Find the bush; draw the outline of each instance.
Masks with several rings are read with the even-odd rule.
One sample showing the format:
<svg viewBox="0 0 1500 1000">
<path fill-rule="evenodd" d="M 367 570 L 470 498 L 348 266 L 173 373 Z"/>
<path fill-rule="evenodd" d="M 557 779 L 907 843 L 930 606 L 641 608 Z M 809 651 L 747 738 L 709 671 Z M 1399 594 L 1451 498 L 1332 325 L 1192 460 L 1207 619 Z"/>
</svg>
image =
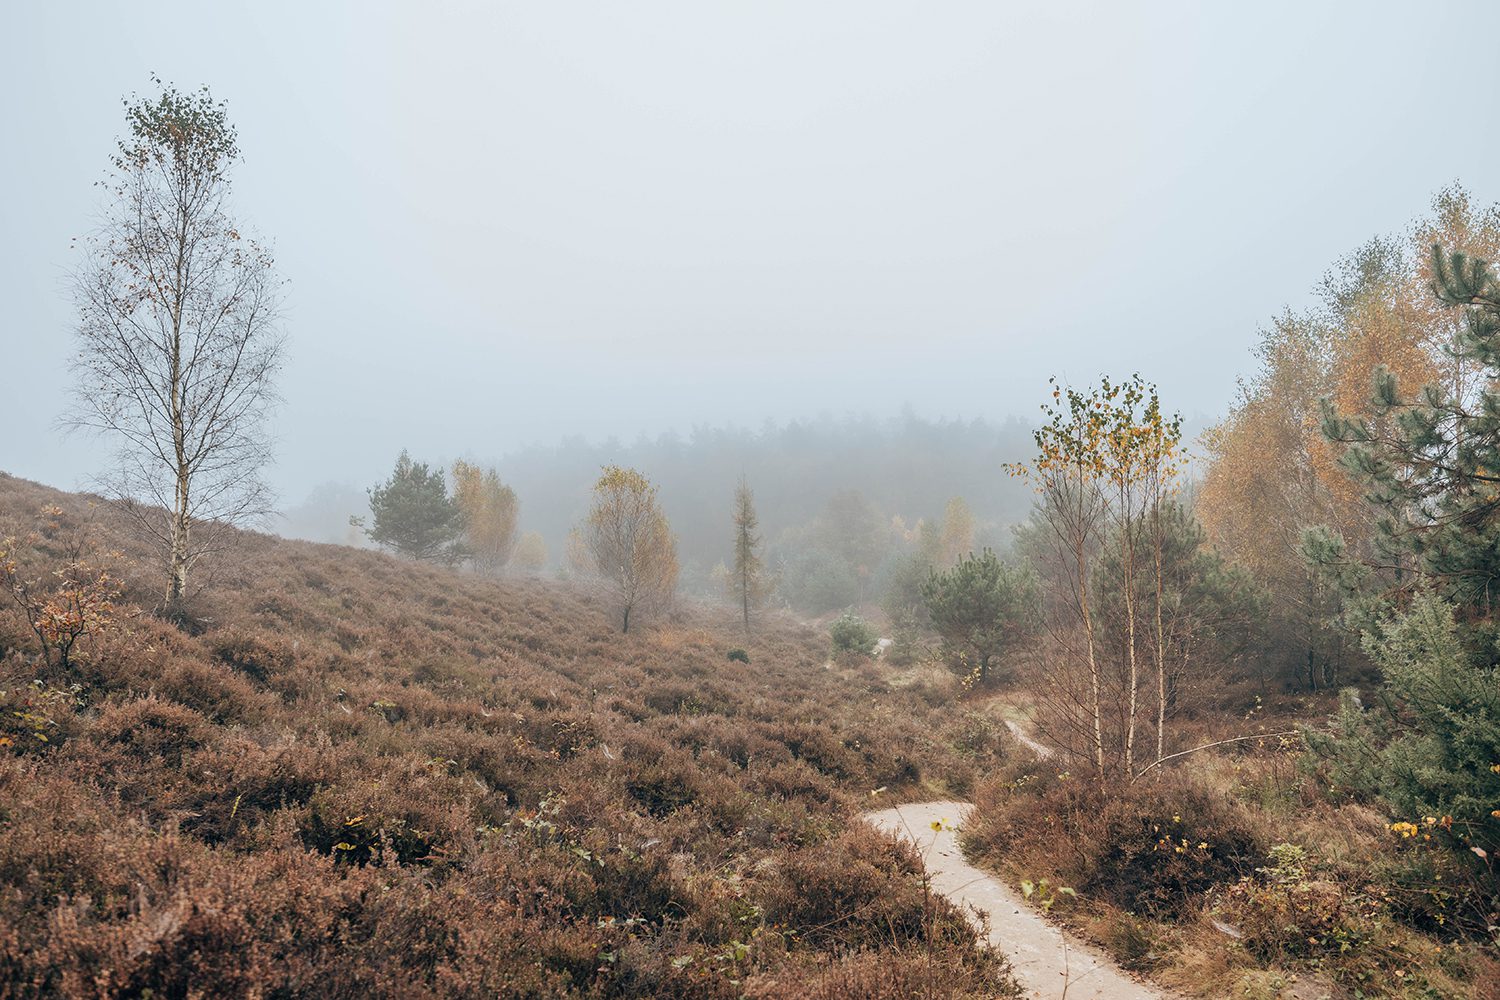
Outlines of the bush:
<svg viewBox="0 0 1500 1000">
<path fill-rule="evenodd" d="M 749 655 L 743 648 L 733 648 L 727 652 L 726 659 L 731 662 L 738 662 L 747 664 L 751 663 Z"/>
<path fill-rule="evenodd" d="M 1405 611 L 1388 616 L 1364 635 L 1364 649 L 1381 669 L 1384 683 L 1373 708 L 1366 712 L 1355 691 L 1344 692 L 1332 732 L 1307 732 L 1310 756 L 1335 792 L 1382 800 L 1396 819 L 1393 830 L 1421 828 L 1419 841 L 1449 849 L 1446 867 L 1460 870 L 1449 885 L 1466 896 L 1454 910 L 1463 912 L 1470 929 L 1483 933 L 1500 903 L 1490 859 L 1500 848 L 1500 740 L 1500 672 L 1470 650 L 1477 638 L 1460 627 L 1452 606 L 1430 592 L 1421 592 Z"/>
<path fill-rule="evenodd" d="M 829 632 L 834 654 L 867 656 L 871 654 L 878 637 L 866 621 L 851 611 L 847 611 L 832 623 Z"/>
<path fill-rule="evenodd" d="M 991 661 L 1032 634 L 1040 614 L 1039 586 L 1034 573 L 1028 568 L 1010 566 L 987 548 L 978 554 L 968 553 L 956 565 L 944 571 L 932 570 L 920 591 L 934 627 L 942 637 L 946 654 L 967 673 L 972 658 L 978 683 L 988 681 Z"/>
<path fill-rule="evenodd" d="M 1328 955 L 1339 955 L 1359 949 L 1371 936 L 1373 923 L 1383 910 L 1376 898 L 1347 890 L 1338 880 L 1314 876 L 1303 848 L 1284 842 L 1269 849 L 1269 865 L 1257 869 L 1257 876 L 1243 878 L 1225 892 L 1218 908 L 1222 915 L 1242 932 L 1245 947 L 1262 959 L 1277 962 Z"/>
<path fill-rule="evenodd" d="M 981 790 L 977 809 L 968 822 L 968 839 L 974 850 L 1005 858 L 1014 867 L 1076 889 L 1080 894 L 1155 920 L 1176 920 L 1196 910 L 1206 893 L 1251 873 L 1265 851 L 1245 809 L 1220 792 L 1183 778 L 1103 790 L 1096 783 L 1060 776 L 1026 778 L 994 782 Z M 1058 851 L 1058 843 L 1066 843 L 1070 850 Z"/>
</svg>

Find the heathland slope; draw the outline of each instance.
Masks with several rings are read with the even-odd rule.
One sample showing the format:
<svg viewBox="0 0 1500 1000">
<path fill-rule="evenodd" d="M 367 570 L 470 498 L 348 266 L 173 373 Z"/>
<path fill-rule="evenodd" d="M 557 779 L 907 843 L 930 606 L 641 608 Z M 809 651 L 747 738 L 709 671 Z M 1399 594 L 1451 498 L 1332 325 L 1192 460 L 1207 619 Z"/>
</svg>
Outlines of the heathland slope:
<svg viewBox="0 0 1500 1000">
<path fill-rule="evenodd" d="M 768 620 L 748 639 L 711 609 L 690 608 L 625 637 L 582 592 L 554 584 L 498 582 L 362 551 L 248 535 L 217 558 L 218 578 L 184 629 L 152 616 L 157 580 L 150 562 L 114 529 L 110 507 L 0 474 L 0 526 L 23 576 L 47 579 L 82 539 L 126 584 L 113 627 L 78 647 L 68 666 L 44 663 L 18 608 L 0 611 L 0 988 L 4 996 L 406 996 L 429 995 L 735 997 L 993 996 L 1010 989 L 1005 969 L 953 907 L 923 892 L 917 857 L 858 822 L 859 810 L 920 786 L 961 795 L 1006 753 L 1007 733 L 919 685 L 893 688 L 876 665 L 827 669 L 824 637 L 792 620 Z M 734 645 L 747 650 L 748 664 L 725 658 Z"/>
</svg>

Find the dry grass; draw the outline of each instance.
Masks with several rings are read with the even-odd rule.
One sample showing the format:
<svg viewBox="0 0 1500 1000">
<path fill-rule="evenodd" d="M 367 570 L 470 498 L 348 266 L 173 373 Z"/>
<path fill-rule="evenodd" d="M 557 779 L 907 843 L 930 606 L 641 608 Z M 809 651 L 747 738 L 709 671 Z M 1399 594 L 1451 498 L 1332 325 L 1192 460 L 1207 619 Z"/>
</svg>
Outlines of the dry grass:
<svg viewBox="0 0 1500 1000">
<path fill-rule="evenodd" d="M 1007 742 L 972 716 L 951 712 L 926 684 L 897 689 L 877 665 L 825 670 L 826 636 L 790 620 L 771 620 L 747 640 L 728 614 L 690 607 L 658 627 L 622 638 L 584 595 L 557 584 L 494 582 L 360 551 L 244 535 L 187 633 L 151 617 L 156 574 L 110 527 L 107 508 L 0 475 L 0 536 L 33 532 L 42 505 L 58 505 L 57 526 L 21 545 L 22 563 L 44 573 L 63 535 L 87 529 L 126 551 L 116 562 L 127 583 L 126 628 L 89 645 L 69 672 L 45 669 L 13 609 L 0 614 L 0 996 L 318 996 L 715 997 L 807 995 L 825 998 L 1005 995 L 1004 961 L 979 947 L 961 914 L 923 894 L 916 857 L 853 820 L 873 798 L 966 790 L 1005 759 Z M 749 665 L 725 660 L 733 646 L 748 650 Z"/>
<path fill-rule="evenodd" d="M 1441 915 L 1456 911 L 1457 880 L 1445 875 L 1439 855 L 1397 845 L 1383 818 L 1365 805 L 1332 803 L 1296 764 L 1296 750 L 1272 746 L 1241 747 L 1230 753 L 1198 755 L 1160 778 L 1104 793 L 1086 779 L 1058 777 L 1060 765 L 1013 761 L 982 785 L 967 831 L 967 847 L 1013 881 L 1042 879 L 1076 888 L 1080 896 L 1052 913 L 1109 950 L 1120 963 L 1188 996 L 1278 998 L 1462 998 L 1495 994 L 1500 984 L 1488 945 L 1456 934 Z M 1302 863 L 1277 870 L 1273 846 L 1292 844 L 1302 851 Z"/>
</svg>

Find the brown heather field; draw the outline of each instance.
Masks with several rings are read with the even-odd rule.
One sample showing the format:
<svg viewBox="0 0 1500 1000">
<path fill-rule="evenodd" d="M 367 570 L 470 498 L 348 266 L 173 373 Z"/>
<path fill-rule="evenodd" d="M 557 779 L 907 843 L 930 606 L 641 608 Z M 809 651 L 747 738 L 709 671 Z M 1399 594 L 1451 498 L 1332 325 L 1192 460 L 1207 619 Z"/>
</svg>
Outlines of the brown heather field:
<svg viewBox="0 0 1500 1000">
<path fill-rule="evenodd" d="M 218 560 L 219 578 L 186 632 L 152 617 L 158 574 L 112 527 L 107 507 L 0 474 L 0 536 L 18 536 L 22 568 L 48 573 L 81 531 L 110 549 L 127 589 L 121 628 L 86 646 L 70 669 L 44 667 L 15 607 L 0 612 L 0 991 L 5 997 L 419 997 L 982 997 L 1010 995 L 1003 959 L 980 948 L 960 913 L 924 893 L 916 857 L 864 828 L 856 813 L 899 797 L 964 795 L 1007 756 L 1008 738 L 994 720 L 953 707 L 948 691 L 918 683 L 895 688 L 876 665 L 825 668 L 826 635 L 790 619 L 773 619 L 743 642 L 730 615 L 694 606 L 623 638 L 583 594 L 558 583 L 490 581 L 362 551 L 248 535 Z M 725 660 L 741 644 L 751 663 Z"/>
</svg>

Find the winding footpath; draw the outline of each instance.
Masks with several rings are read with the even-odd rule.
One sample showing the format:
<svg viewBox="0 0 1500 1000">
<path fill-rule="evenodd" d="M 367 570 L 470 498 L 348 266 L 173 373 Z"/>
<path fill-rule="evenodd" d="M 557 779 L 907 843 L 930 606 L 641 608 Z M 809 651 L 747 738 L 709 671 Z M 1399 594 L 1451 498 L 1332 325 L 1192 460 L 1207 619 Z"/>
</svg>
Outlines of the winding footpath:
<svg viewBox="0 0 1500 1000">
<path fill-rule="evenodd" d="M 1169 995 L 1133 979 L 1100 950 L 1061 931 L 1015 891 L 967 862 L 957 842 L 957 832 L 972 805 L 954 800 L 903 805 L 866 814 L 865 819 L 882 832 L 907 840 L 916 848 L 932 880 L 932 888 L 955 903 L 986 936 L 990 944 L 1009 957 L 1016 980 L 1033 1000 L 1168 1000 Z M 1006 723 L 1023 743 L 1041 758 L 1050 757 L 1050 749 L 1031 740 L 1018 725 Z"/>
</svg>

